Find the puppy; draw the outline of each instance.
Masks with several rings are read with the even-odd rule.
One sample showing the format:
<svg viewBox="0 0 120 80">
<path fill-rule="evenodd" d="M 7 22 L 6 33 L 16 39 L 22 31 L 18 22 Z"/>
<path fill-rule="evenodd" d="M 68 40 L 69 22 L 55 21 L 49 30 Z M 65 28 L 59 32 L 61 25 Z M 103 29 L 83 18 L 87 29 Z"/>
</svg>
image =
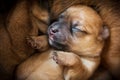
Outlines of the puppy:
<svg viewBox="0 0 120 80">
<path fill-rule="evenodd" d="M 28 38 L 28 42 L 34 47 L 40 50 L 41 50 L 45 51 L 40 53 L 42 54 L 36 54 L 21 64 L 17 69 L 17 79 L 20 80 L 86 80 L 91 76 L 98 66 L 100 62 L 100 56 L 102 49 L 104 45 L 104 40 L 109 36 L 109 32 L 107 27 L 103 26 L 103 23 L 99 15 L 92 9 L 86 6 L 81 5 L 77 5 L 69 8 L 64 12 L 61 14 L 58 20 L 49 26 L 48 31 L 48 36 L 49 44 L 55 49 L 47 48 L 46 50 L 46 46 L 48 46 L 47 42 L 47 36 L 41 36 Z M 58 51 L 58 50 L 62 50 L 63 51 Z"/>
<path fill-rule="evenodd" d="M 1 15 L 0 13 L 0 79 L 3 80 L 13 80 L 14 71 L 17 65 L 19 64 L 28 58 L 33 54 L 35 53 L 35 50 L 27 45 L 26 42 L 26 37 L 30 35 L 38 35 L 38 31 L 39 31 L 39 35 L 41 35 L 47 32 L 46 29 L 47 31 L 49 20 L 49 15 L 47 7 L 48 2 L 41 0 L 14 0 L 10 3 L 14 3 L 14 1 L 17 1 L 17 2 L 14 6 L 10 12 L 4 15 Z M 6 2 L 5 5 L 7 5 Z M 42 2 L 39 2 L 40 1 Z"/>
</svg>

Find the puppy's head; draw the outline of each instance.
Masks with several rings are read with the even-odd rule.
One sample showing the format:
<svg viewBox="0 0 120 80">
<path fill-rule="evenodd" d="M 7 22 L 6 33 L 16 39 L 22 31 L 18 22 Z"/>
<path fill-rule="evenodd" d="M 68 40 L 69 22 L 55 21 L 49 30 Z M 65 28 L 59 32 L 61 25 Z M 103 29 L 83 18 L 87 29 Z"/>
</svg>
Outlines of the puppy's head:
<svg viewBox="0 0 120 80">
<path fill-rule="evenodd" d="M 51 25 L 50 25 L 48 30 L 49 40 L 50 45 L 56 48 L 57 49 L 71 51 L 81 54 L 83 53 L 84 54 L 98 53 L 100 52 L 102 48 L 104 43 L 104 39 L 106 39 L 108 37 L 109 33 L 108 28 L 104 26 L 103 27 L 103 23 L 99 15 L 92 9 L 86 6 L 81 5 L 77 5 L 69 8 L 64 12 L 60 15 L 58 21 L 55 22 Z"/>
</svg>

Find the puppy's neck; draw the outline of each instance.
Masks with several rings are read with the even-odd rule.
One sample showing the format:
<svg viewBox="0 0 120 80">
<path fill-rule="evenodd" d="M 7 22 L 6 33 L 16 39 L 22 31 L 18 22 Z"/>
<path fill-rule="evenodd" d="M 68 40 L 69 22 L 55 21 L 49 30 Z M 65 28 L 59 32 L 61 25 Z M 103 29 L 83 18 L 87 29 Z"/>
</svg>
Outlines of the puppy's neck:
<svg viewBox="0 0 120 80">
<path fill-rule="evenodd" d="M 100 58 L 100 55 L 96 54 L 97 55 L 79 55 L 80 57 L 85 58 Z"/>
<path fill-rule="evenodd" d="M 97 58 L 101 58 L 100 57 L 101 52 L 93 52 L 95 53 L 91 52 L 81 52 L 73 51 L 74 53 L 83 58 L 90 58 L 88 59 L 92 58 L 90 59 L 95 58 L 93 59 Z"/>
<path fill-rule="evenodd" d="M 81 53 L 83 54 L 79 54 L 81 60 L 84 66 L 88 71 L 91 76 L 92 74 L 96 69 L 99 65 L 100 63 L 100 58 L 101 60 L 100 55 L 100 53 L 93 53 L 85 54 Z"/>
</svg>

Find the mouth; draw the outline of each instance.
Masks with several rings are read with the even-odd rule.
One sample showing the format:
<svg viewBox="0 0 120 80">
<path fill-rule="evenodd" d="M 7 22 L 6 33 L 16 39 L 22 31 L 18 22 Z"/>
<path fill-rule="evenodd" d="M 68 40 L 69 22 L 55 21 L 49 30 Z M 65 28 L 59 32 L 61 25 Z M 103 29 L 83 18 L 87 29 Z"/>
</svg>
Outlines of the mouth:
<svg viewBox="0 0 120 80">
<path fill-rule="evenodd" d="M 52 47 L 55 49 L 60 50 L 65 50 L 66 48 L 65 41 L 58 41 L 61 39 L 57 39 L 54 35 L 49 35 L 51 34 L 48 35 L 49 43 L 51 46 Z"/>
<path fill-rule="evenodd" d="M 66 46 L 52 39 L 49 39 L 49 43 L 51 46 L 52 47 L 58 50 L 65 50 L 66 48 Z"/>
<path fill-rule="evenodd" d="M 48 33 L 49 45 L 50 43 L 51 47 L 55 47 L 53 48 L 61 50 L 65 49 L 65 47 L 67 44 L 67 38 L 65 34 L 64 35 L 64 30 L 63 29 L 59 27 L 58 23 L 55 23 L 49 27 L 48 29 Z"/>
<path fill-rule="evenodd" d="M 54 41 L 54 37 L 53 39 L 54 36 L 50 34 L 49 35 L 48 34 L 49 40 Z"/>
</svg>

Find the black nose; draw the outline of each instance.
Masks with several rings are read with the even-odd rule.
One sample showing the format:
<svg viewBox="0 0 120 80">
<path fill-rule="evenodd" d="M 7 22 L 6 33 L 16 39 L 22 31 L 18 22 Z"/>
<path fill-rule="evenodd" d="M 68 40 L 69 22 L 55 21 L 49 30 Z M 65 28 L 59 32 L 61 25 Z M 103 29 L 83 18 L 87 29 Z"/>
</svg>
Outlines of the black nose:
<svg viewBox="0 0 120 80">
<path fill-rule="evenodd" d="M 50 31 L 53 35 L 54 34 L 60 31 L 56 28 L 52 27 Z"/>
</svg>

